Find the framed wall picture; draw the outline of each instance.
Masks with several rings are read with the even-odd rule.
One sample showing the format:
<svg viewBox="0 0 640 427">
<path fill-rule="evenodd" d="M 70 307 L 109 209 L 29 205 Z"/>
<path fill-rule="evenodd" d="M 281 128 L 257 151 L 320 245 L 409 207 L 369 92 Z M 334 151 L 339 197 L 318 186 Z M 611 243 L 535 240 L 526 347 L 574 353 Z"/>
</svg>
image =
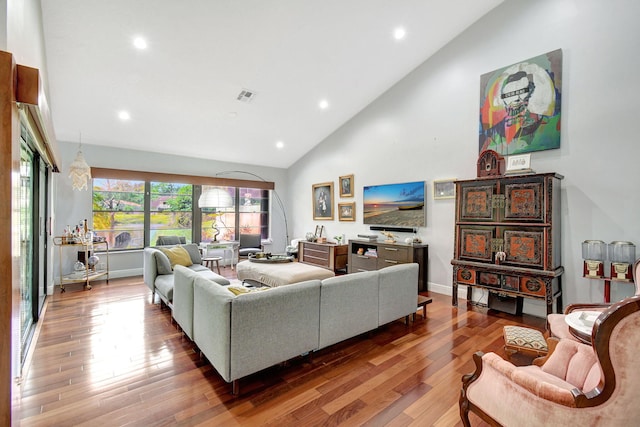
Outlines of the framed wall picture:
<svg viewBox="0 0 640 427">
<path fill-rule="evenodd" d="M 437 180 L 433 181 L 433 199 L 450 199 L 455 197 L 455 179 L 449 179 L 447 180 Z"/>
<path fill-rule="evenodd" d="M 338 215 L 339 221 L 355 221 L 355 202 L 350 202 L 346 203 L 338 203 Z"/>
<path fill-rule="evenodd" d="M 340 192 L 339 190 L 340 197 L 354 197 L 354 191 L 353 187 L 354 183 L 354 176 L 352 173 L 351 175 L 341 176 L 339 178 L 339 182 Z"/>
<path fill-rule="evenodd" d="M 561 136 L 562 67 L 562 50 L 558 49 L 484 74 L 480 78 L 480 100 L 479 153 L 488 150 L 492 150 L 503 156 L 517 155 L 532 152 L 559 148 Z"/>
<path fill-rule="evenodd" d="M 334 220 L 333 211 L 333 182 L 326 182 L 328 183 L 312 184 L 313 220 Z"/>
</svg>

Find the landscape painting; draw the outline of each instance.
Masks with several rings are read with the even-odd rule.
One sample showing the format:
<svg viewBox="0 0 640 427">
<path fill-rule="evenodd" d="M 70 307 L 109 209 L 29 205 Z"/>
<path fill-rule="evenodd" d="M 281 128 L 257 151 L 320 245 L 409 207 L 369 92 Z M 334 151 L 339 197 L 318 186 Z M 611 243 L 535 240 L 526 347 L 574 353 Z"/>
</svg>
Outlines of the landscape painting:
<svg viewBox="0 0 640 427">
<path fill-rule="evenodd" d="M 379 185 L 365 186 L 363 190 L 363 223 L 373 225 L 382 225 L 412 227 L 425 227 L 425 181 L 403 183 Z"/>
</svg>

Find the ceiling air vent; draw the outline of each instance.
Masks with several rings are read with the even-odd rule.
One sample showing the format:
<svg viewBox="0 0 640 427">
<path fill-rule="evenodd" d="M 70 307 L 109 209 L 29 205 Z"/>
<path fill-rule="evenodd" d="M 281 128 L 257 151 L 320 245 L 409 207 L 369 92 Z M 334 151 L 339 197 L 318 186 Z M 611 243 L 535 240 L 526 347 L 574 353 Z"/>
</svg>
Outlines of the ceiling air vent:
<svg viewBox="0 0 640 427">
<path fill-rule="evenodd" d="M 256 92 L 251 90 L 245 89 L 243 89 L 237 97 L 237 100 L 248 103 L 252 101 L 255 97 L 256 96 Z"/>
</svg>

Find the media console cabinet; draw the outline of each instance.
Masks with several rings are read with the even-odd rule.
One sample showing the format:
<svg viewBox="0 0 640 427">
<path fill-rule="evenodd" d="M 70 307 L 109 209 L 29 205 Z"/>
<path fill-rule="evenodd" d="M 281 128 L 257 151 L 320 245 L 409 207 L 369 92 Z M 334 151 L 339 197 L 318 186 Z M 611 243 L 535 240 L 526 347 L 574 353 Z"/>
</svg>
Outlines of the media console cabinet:
<svg viewBox="0 0 640 427">
<path fill-rule="evenodd" d="M 428 281 L 428 245 L 424 244 L 414 244 L 392 243 L 362 240 L 349 240 L 348 261 L 348 272 L 351 273 L 362 271 L 369 271 L 378 270 L 385 267 L 405 263 L 417 263 L 419 266 L 419 291 L 427 291 Z"/>
</svg>

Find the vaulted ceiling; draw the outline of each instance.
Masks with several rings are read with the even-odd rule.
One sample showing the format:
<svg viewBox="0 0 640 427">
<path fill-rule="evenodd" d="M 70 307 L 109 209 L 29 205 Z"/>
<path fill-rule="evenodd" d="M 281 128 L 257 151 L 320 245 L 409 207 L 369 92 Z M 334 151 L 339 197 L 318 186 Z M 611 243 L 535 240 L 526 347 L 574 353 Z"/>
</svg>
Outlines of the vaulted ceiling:
<svg viewBox="0 0 640 427">
<path fill-rule="evenodd" d="M 302 156 L 503 0 L 140 0 L 42 0 L 42 5 L 51 110 L 57 139 L 76 143 L 82 133 L 82 143 L 286 168 Z M 146 41 L 146 48 L 139 49 L 133 45 L 138 37 Z M 395 38 L 398 28 L 406 31 L 403 38 Z"/>
</svg>

